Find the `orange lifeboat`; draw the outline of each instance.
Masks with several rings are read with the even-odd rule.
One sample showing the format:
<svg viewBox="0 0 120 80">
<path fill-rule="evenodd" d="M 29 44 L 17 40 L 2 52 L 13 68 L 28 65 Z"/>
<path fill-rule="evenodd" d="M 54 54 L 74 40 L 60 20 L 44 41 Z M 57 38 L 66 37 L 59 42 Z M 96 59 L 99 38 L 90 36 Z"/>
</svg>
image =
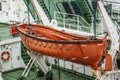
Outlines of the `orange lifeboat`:
<svg viewBox="0 0 120 80">
<path fill-rule="evenodd" d="M 100 62 L 105 58 L 106 50 L 107 38 L 105 37 L 101 39 L 95 39 L 89 38 L 88 40 L 88 37 L 75 35 L 61 31 L 56 30 L 52 28 L 46 26 L 35 24 L 31 24 L 32 28 L 32 34 L 30 34 L 29 25 L 27 24 L 21 24 L 20 26 L 19 24 L 17 28 L 20 34 L 21 39 L 23 43 L 26 47 L 28 49 L 38 53 L 39 54 L 41 54 L 58 58 L 66 60 L 80 64 L 88 66 L 91 66 L 91 68 L 96 69 L 100 68 L 99 67 Z"/>
</svg>

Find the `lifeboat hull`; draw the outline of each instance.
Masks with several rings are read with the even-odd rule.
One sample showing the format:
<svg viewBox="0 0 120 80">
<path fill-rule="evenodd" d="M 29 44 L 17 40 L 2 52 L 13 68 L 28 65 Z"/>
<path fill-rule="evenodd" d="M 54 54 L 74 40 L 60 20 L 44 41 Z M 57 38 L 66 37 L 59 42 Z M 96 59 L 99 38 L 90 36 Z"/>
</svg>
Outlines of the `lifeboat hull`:
<svg viewBox="0 0 120 80">
<path fill-rule="evenodd" d="M 29 28 L 28 24 L 22 24 L 17 27 L 17 28 L 20 34 L 21 39 L 23 43 L 26 47 L 26 48 L 35 52 L 38 54 L 41 54 L 54 57 L 77 63 L 79 64 L 91 66 L 94 69 L 96 69 L 100 66 L 98 66 L 104 54 L 105 54 L 106 42 L 107 39 L 106 38 L 93 40 L 94 39 L 87 39 L 87 37 L 74 35 L 72 34 L 67 33 L 53 29 L 48 27 L 35 24 L 32 24 L 32 33 L 34 34 L 29 34 Z"/>
</svg>

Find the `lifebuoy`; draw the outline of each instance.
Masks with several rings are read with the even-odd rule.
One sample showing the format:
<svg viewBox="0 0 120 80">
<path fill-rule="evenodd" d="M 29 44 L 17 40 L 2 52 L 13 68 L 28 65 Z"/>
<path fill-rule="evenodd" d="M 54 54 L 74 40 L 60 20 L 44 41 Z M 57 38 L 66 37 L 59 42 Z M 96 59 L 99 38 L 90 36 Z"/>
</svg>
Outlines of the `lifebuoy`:
<svg viewBox="0 0 120 80">
<path fill-rule="evenodd" d="M 10 57 L 10 53 L 7 51 L 3 51 L 1 54 L 1 60 L 6 61 L 8 61 Z M 7 55 L 5 58 L 4 55 Z"/>
</svg>

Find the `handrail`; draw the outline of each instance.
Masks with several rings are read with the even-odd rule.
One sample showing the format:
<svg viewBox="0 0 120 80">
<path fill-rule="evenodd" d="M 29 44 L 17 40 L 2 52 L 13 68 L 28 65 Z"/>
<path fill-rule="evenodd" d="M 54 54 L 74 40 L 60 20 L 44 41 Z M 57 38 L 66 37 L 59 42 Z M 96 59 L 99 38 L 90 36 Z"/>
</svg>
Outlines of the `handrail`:
<svg viewBox="0 0 120 80">
<path fill-rule="evenodd" d="M 84 20 L 81 16 L 73 14 L 71 14 L 60 12 L 55 11 L 54 14 L 54 19 L 58 21 L 58 25 L 59 27 L 63 27 L 65 29 L 73 29 L 71 27 L 77 28 L 74 30 L 85 32 L 92 33 L 90 32 L 91 30 L 91 25 Z M 73 16 L 71 20 L 71 18 L 67 18 L 67 15 L 69 15 Z M 63 15 L 63 17 L 59 17 L 58 15 Z M 86 29 L 84 30 L 81 29 Z"/>
<path fill-rule="evenodd" d="M 91 32 L 91 28 L 90 27 L 86 27 L 81 25 L 80 27 L 76 27 L 78 28 L 74 30 L 76 30 L 85 32 L 90 33 Z M 77 25 L 73 24 L 65 24 L 65 27 L 63 28 L 69 29 L 73 29 L 73 27 L 76 28 L 75 26 Z M 62 22 L 58 22 L 58 24 L 63 25 L 63 23 Z"/>
<path fill-rule="evenodd" d="M 111 3 L 120 4 L 120 2 L 110 1 L 105 1 L 107 0 L 104 1 L 102 0 L 102 2 L 107 2 Z"/>
<path fill-rule="evenodd" d="M 67 13 L 59 12 L 55 11 L 54 13 L 55 15 L 54 16 L 54 20 L 56 18 L 56 14 L 60 14 L 67 15 L 71 15 L 75 17 L 79 17 L 89 26 L 91 25 L 84 19 L 80 16 L 78 15 Z"/>
</svg>

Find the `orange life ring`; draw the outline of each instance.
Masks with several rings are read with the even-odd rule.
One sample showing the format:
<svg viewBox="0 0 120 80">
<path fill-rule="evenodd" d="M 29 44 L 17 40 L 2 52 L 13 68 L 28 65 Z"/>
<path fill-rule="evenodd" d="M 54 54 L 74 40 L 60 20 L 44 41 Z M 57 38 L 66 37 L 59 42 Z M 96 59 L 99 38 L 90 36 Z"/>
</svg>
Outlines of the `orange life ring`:
<svg viewBox="0 0 120 80">
<path fill-rule="evenodd" d="M 8 61 L 10 57 L 10 53 L 7 51 L 3 51 L 1 54 L 1 59 L 4 61 Z M 7 56 L 8 57 L 4 57 L 5 53 Z"/>
</svg>

